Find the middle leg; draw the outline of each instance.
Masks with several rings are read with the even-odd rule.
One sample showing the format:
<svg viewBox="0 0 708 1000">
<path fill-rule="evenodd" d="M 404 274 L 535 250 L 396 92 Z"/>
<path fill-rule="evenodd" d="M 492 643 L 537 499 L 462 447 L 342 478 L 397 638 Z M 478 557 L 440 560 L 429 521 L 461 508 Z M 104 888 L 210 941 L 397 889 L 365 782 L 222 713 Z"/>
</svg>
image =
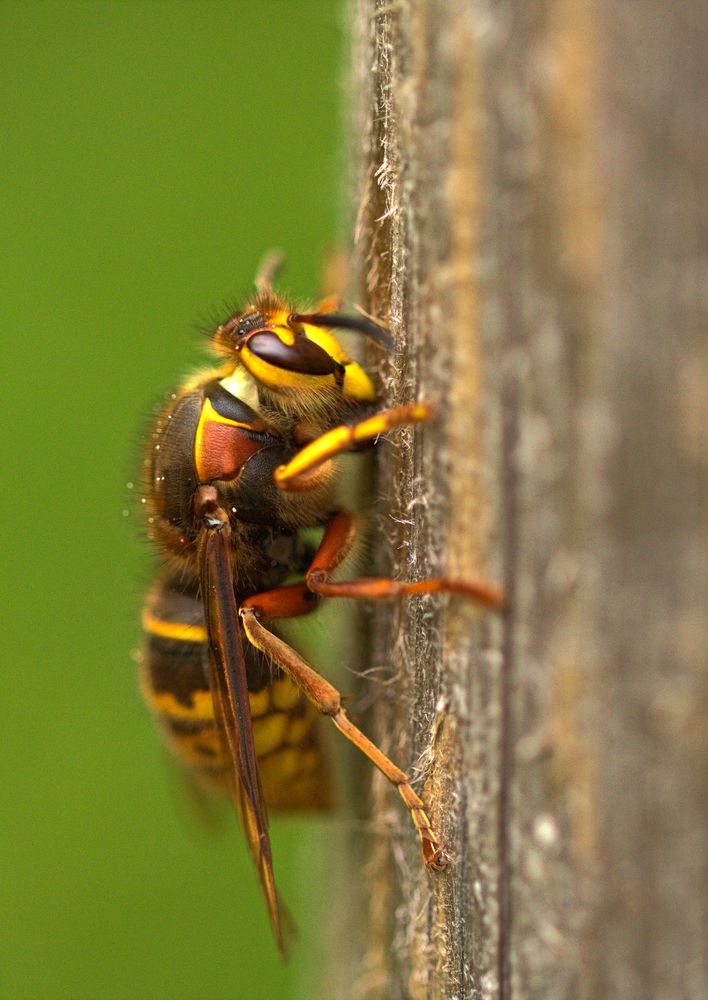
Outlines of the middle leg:
<svg viewBox="0 0 708 1000">
<path fill-rule="evenodd" d="M 313 612 L 318 604 L 318 597 L 337 597 L 369 600 L 392 599 L 402 596 L 438 592 L 454 593 L 474 600 L 492 609 L 500 607 L 503 601 L 501 590 L 483 579 L 462 581 L 443 577 L 411 582 L 382 578 L 374 578 L 332 582 L 331 576 L 350 551 L 356 536 L 356 524 L 354 518 L 345 511 L 339 511 L 330 518 L 319 546 L 306 573 L 305 581 L 276 588 L 250 597 L 243 602 L 243 607 L 253 608 L 263 617 L 269 620 L 299 616 Z"/>
</svg>

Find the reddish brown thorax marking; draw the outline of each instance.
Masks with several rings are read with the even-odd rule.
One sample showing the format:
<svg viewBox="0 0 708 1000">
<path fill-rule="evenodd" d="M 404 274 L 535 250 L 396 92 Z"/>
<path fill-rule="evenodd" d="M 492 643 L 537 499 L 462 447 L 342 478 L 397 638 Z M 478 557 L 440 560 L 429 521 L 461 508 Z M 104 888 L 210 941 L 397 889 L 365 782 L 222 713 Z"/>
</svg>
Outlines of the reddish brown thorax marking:
<svg viewBox="0 0 708 1000">
<path fill-rule="evenodd" d="M 245 428 L 211 420 L 205 422 L 202 432 L 201 445 L 196 456 L 197 470 L 200 480 L 205 481 L 217 479 L 233 479 L 248 459 L 263 448 L 263 442 L 251 438 Z"/>
</svg>

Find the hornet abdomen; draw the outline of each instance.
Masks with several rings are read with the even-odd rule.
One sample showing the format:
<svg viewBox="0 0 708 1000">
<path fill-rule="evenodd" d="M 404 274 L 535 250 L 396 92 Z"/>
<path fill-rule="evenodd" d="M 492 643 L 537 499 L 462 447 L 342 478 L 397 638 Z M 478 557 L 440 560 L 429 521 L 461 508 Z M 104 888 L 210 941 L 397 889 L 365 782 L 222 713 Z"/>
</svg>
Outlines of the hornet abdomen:
<svg viewBox="0 0 708 1000">
<path fill-rule="evenodd" d="M 202 784 L 222 793 L 229 793 L 230 761 L 223 751 L 208 681 L 207 640 L 202 605 L 197 592 L 168 573 L 160 578 L 147 597 L 143 615 L 145 635 L 142 666 L 142 692 L 160 724 L 171 750 Z M 330 783 L 322 755 L 315 711 L 296 686 L 258 650 L 244 642 L 250 703 L 255 745 L 264 795 L 268 806 L 278 809 L 318 808 L 330 804 Z"/>
</svg>

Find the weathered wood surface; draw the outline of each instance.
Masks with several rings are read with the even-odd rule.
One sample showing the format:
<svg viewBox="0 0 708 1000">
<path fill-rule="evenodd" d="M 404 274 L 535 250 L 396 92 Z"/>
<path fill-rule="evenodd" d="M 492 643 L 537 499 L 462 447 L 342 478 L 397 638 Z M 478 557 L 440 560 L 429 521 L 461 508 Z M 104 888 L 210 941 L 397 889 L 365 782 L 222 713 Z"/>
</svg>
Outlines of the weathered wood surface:
<svg viewBox="0 0 708 1000">
<path fill-rule="evenodd" d="M 423 872 L 407 818 L 385 782 L 374 780 L 374 822 L 365 890 L 367 946 L 352 980 L 342 954 L 346 997 L 643 1000 L 696 1000 L 707 995 L 700 950 L 705 854 L 705 762 L 701 721 L 706 566 L 700 533 L 702 412 L 707 378 L 699 324 L 699 87 L 702 52 L 699 4 L 619 0 L 422 0 L 382 3 L 358 0 L 353 5 L 359 262 L 364 302 L 391 325 L 400 350 L 382 371 L 388 400 L 424 399 L 438 404 L 437 422 L 382 449 L 379 569 L 407 576 L 487 574 L 505 586 L 510 610 L 496 619 L 459 601 L 423 598 L 376 613 L 372 664 L 386 669 L 372 722 L 393 758 L 412 768 L 449 845 L 452 864 L 442 876 Z"/>
</svg>

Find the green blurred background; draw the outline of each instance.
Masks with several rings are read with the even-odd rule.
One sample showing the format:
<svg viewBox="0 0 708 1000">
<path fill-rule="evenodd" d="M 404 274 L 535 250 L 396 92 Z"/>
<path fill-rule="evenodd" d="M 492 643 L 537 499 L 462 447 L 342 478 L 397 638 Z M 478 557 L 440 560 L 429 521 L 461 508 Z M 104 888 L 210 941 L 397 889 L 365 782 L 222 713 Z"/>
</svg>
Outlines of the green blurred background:
<svg viewBox="0 0 708 1000">
<path fill-rule="evenodd" d="M 269 2 L 4 2 L 0 8 L 2 103 L 2 290 L 0 301 L 6 411 L 3 540 L 4 633 L 3 684 L 2 950 L 0 996 L 11 998 L 280 998 L 325 996 L 315 985 L 333 915 L 317 911 L 322 887 L 332 876 L 325 846 L 334 828 L 329 820 L 276 822 L 273 841 L 279 882 L 301 929 L 294 963 L 280 967 L 248 859 L 230 814 L 215 837 L 185 821 L 186 808 L 137 692 L 131 652 L 139 642 L 137 617 L 150 566 L 126 488 L 136 464 L 141 428 L 154 403 L 202 358 L 193 324 L 212 318 L 248 287 L 263 251 L 277 245 L 287 251 L 286 289 L 301 297 L 316 293 L 324 252 L 336 240 L 342 165 L 339 105 L 343 52 L 341 3 Z"/>
</svg>

